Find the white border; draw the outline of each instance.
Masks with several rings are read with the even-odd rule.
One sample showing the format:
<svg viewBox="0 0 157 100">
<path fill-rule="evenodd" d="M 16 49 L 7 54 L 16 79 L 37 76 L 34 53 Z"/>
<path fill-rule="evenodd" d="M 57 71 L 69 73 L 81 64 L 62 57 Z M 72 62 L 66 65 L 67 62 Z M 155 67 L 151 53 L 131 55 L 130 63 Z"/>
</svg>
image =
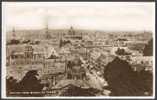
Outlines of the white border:
<svg viewBox="0 0 157 100">
<path fill-rule="evenodd" d="M 2 2 L 2 59 L 1 57 L 2 61 L 2 65 L 1 70 L 2 71 L 1 75 L 2 85 L 1 84 L 2 90 L 1 95 L 3 99 L 42 99 L 40 98 L 45 99 L 154 99 L 155 97 L 155 15 L 154 17 L 154 21 L 153 36 L 154 40 L 153 38 L 153 47 L 154 45 L 153 52 L 154 55 L 153 60 L 153 68 L 154 66 L 153 71 L 153 96 L 146 96 L 148 97 L 140 96 L 117 96 L 119 97 L 113 96 L 107 96 L 91 97 L 6 97 L 6 86 L 5 82 L 6 83 L 5 79 L 6 71 L 6 58 L 5 60 L 6 56 L 6 40 L 5 42 L 6 38 L 6 34 L 5 36 L 6 31 L 5 16 L 4 17 L 5 13 L 5 9 L 7 2 Z M 64 3 L 73 5 L 74 3 L 86 5 L 92 4 L 97 5 L 97 4 L 102 6 L 107 3 L 108 4 L 114 4 L 118 3 L 120 2 L 53 2 L 54 3 L 57 5 L 66 4 Z M 147 3 L 145 4 L 150 3 L 154 4 L 154 10 L 155 8 L 155 2 L 129 2 L 129 5 L 130 4 L 134 4 L 137 5 L 135 4 Z M 35 4 L 37 4 L 37 5 L 42 3 L 50 5 L 49 4 L 49 2 L 39 2 Z M 18 3 L 30 3 L 30 4 L 33 2 L 15 2 Z M 119 3 L 126 4 L 128 3 L 128 2 L 121 2 Z"/>
</svg>

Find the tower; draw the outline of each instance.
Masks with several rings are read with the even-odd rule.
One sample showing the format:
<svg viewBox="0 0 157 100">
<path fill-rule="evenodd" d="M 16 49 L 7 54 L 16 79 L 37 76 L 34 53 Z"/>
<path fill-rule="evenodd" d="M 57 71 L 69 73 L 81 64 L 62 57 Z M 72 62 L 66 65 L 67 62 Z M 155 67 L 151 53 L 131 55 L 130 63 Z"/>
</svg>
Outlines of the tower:
<svg viewBox="0 0 157 100">
<path fill-rule="evenodd" d="M 30 59 L 34 58 L 33 57 L 33 47 L 31 46 L 26 46 L 25 49 L 24 53 L 25 51 L 25 58 Z"/>
<path fill-rule="evenodd" d="M 14 27 L 12 30 L 12 38 L 15 39 L 16 38 L 15 29 Z"/>
<path fill-rule="evenodd" d="M 69 35 L 71 35 L 73 37 L 75 34 L 75 32 L 72 26 L 71 26 L 69 31 Z"/>
<path fill-rule="evenodd" d="M 45 29 L 46 39 L 51 39 L 51 36 L 49 32 L 48 19 L 47 17 L 46 20 L 46 28 Z"/>
</svg>

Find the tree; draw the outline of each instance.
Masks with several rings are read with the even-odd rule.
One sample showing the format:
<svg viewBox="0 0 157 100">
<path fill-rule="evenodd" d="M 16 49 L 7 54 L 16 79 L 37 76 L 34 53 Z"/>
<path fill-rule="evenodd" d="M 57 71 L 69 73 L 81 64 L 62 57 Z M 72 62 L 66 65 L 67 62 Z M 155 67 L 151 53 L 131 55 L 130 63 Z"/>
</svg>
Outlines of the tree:
<svg viewBox="0 0 157 100">
<path fill-rule="evenodd" d="M 6 81 L 6 87 L 7 95 L 10 95 L 10 92 L 15 92 L 16 90 L 16 88 L 15 88 L 17 84 L 17 80 L 15 78 L 11 76 L 12 77 L 9 77 Z"/>
<path fill-rule="evenodd" d="M 131 53 L 128 53 L 123 49 L 118 48 L 116 52 L 114 52 L 118 55 L 129 55 Z"/>
<path fill-rule="evenodd" d="M 13 39 L 11 40 L 6 44 L 8 45 L 19 44 L 20 42 L 20 40 Z"/>
<path fill-rule="evenodd" d="M 148 92 L 149 92 L 151 96 L 152 88 L 152 73 L 150 73 L 144 70 L 140 72 L 137 72 L 133 71 L 133 70 L 127 61 L 119 59 L 117 56 L 113 61 L 108 64 L 104 70 L 104 77 L 107 81 L 109 85 L 109 87 L 111 91 L 111 95 L 114 96 L 142 96 L 146 95 L 143 93 Z"/>
<path fill-rule="evenodd" d="M 148 43 L 147 45 L 146 43 L 144 50 L 143 51 L 143 55 L 146 56 L 153 56 L 153 39 L 151 39 Z"/>
<path fill-rule="evenodd" d="M 44 84 L 39 83 L 42 81 L 35 76 L 38 76 L 38 74 L 36 70 L 31 70 L 27 72 L 23 78 L 18 84 L 17 91 L 22 92 L 38 92 L 42 91 L 42 90 L 44 86 Z M 31 94 L 25 95 L 24 93 L 24 96 L 43 96 L 40 94 L 33 94 L 29 95 Z"/>
<path fill-rule="evenodd" d="M 69 40 L 62 40 L 61 38 L 60 42 L 59 47 L 62 47 L 67 44 L 71 44 L 71 41 Z"/>
</svg>

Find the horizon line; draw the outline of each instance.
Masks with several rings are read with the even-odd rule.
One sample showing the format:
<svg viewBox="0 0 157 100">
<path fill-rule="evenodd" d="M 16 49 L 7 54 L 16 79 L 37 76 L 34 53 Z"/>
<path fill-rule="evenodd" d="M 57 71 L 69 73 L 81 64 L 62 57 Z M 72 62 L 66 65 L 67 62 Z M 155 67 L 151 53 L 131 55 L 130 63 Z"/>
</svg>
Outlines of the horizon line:
<svg viewBox="0 0 157 100">
<path fill-rule="evenodd" d="M 147 32 L 154 32 L 151 30 L 146 29 L 140 30 L 109 30 L 95 29 L 90 29 L 76 28 L 72 28 L 75 30 L 80 30 L 93 31 L 101 31 L 106 32 L 104 31 L 108 32 L 106 31 L 113 32 L 117 32 L 115 31 L 120 32 L 120 31 L 123 32 L 142 32 L 140 31 Z M 24 31 L 24 30 L 28 31 L 31 30 L 29 31 L 34 30 L 45 30 L 46 28 L 30 29 L 21 29 L 15 28 L 17 29 L 13 28 L 5 31 L 10 32 L 14 30 L 15 31 Z M 67 28 L 58 28 L 52 29 L 54 28 L 50 28 L 47 30 L 69 30 L 70 28 L 71 27 Z"/>
</svg>

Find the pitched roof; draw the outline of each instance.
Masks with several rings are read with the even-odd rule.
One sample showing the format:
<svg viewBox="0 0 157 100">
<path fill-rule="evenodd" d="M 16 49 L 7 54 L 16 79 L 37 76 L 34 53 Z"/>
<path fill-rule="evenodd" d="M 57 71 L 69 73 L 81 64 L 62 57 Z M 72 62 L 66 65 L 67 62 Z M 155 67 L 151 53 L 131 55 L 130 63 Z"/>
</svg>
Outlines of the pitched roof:
<svg viewBox="0 0 157 100">
<path fill-rule="evenodd" d="M 88 84 L 84 81 L 82 80 L 75 80 L 65 79 L 67 80 L 62 80 L 58 82 L 58 85 L 57 83 L 55 87 L 52 88 L 61 88 L 65 87 L 69 85 L 73 85 L 79 87 L 85 88 L 89 88 Z"/>
</svg>

